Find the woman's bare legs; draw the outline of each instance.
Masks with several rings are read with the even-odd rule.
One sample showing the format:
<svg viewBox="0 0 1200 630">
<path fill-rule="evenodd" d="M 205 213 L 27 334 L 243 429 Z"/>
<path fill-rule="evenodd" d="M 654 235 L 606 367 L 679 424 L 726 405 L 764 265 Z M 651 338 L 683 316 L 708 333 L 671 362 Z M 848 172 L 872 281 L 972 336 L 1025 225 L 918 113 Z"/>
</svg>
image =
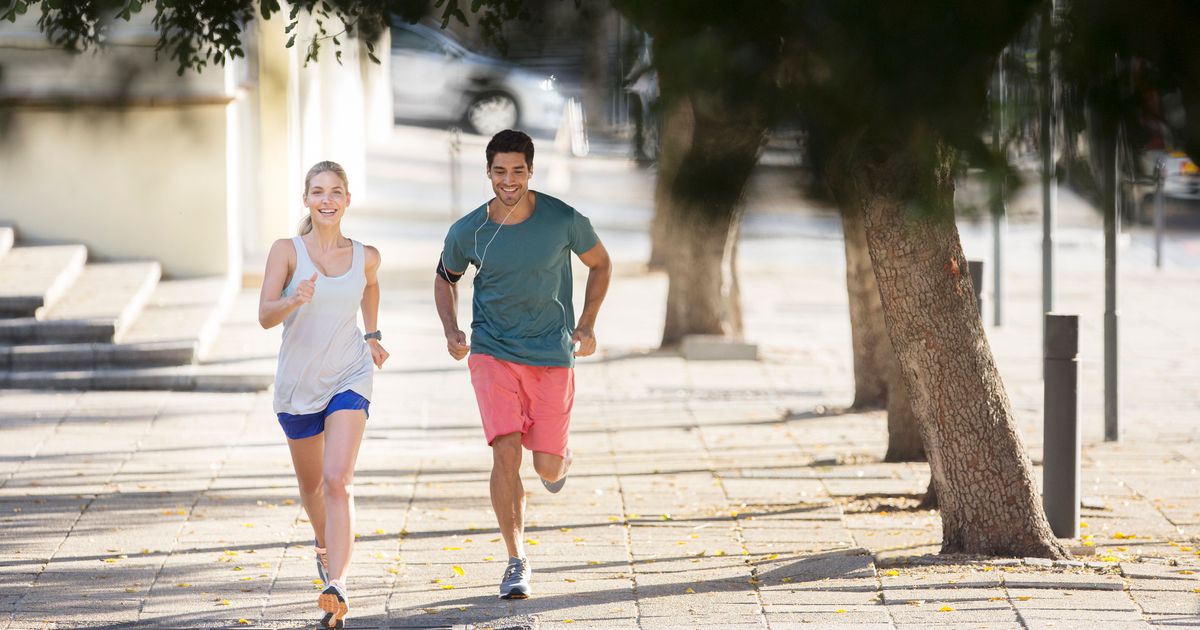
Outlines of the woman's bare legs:
<svg viewBox="0 0 1200 630">
<path fill-rule="evenodd" d="M 325 444 L 324 434 L 317 435 L 301 439 L 289 439 L 288 443 L 299 488 L 300 499 L 314 532 L 318 547 L 323 547 L 325 542 L 326 513 L 323 477 L 323 467 Z"/>
<path fill-rule="evenodd" d="M 331 414 L 326 418 L 324 437 L 324 451 L 322 475 L 324 490 L 324 541 L 328 552 L 330 581 L 338 583 L 344 587 L 354 540 L 354 519 L 353 482 L 354 469 L 366 423 L 366 413 L 361 410 L 341 410 Z"/>
</svg>

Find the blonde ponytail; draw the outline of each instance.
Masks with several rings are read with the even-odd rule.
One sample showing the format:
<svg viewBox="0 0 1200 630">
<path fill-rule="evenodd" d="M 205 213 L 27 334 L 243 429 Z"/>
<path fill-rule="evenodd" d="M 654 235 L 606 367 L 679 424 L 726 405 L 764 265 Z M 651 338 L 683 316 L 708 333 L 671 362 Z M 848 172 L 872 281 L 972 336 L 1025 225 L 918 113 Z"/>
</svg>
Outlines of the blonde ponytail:
<svg viewBox="0 0 1200 630">
<path fill-rule="evenodd" d="M 311 216 L 305 216 L 300 223 L 298 229 L 298 235 L 303 236 L 311 232 L 313 228 Z"/>
</svg>

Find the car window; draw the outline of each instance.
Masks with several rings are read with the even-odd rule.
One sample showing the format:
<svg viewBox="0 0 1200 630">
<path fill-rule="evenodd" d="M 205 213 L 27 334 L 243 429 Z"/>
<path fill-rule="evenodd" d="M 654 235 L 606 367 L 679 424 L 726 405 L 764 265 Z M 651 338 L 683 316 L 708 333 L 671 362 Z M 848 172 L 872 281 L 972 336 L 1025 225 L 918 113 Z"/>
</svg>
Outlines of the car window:
<svg viewBox="0 0 1200 630">
<path fill-rule="evenodd" d="M 398 28 L 392 29 L 392 48 L 395 49 L 417 51 L 439 54 L 445 54 L 445 50 L 435 42 L 415 32 L 409 30 Z"/>
</svg>

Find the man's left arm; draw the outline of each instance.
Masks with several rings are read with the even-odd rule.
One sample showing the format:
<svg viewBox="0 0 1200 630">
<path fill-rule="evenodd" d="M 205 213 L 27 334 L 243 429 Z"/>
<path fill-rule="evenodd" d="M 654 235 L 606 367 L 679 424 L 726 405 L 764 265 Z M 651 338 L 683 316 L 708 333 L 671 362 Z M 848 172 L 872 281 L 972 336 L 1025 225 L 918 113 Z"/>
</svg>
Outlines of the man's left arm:
<svg viewBox="0 0 1200 630">
<path fill-rule="evenodd" d="M 594 326 L 602 303 L 606 295 L 611 279 L 612 267 L 609 255 L 601 242 L 597 241 L 591 249 L 579 255 L 580 259 L 589 269 L 584 306 L 571 339 L 572 345 L 578 343 L 579 347 L 573 354 L 577 357 L 585 357 L 594 353 L 596 348 Z"/>
</svg>

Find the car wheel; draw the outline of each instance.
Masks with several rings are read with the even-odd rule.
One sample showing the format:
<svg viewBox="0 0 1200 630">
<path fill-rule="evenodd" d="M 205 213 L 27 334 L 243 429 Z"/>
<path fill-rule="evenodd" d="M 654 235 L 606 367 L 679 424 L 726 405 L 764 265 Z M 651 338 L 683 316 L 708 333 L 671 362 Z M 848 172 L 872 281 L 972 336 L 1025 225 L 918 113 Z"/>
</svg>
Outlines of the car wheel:
<svg viewBox="0 0 1200 630">
<path fill-rule="evenodd" d="M 516 127 L 518 119 L 518 111 L 516 103 L 512 97 L 501 93 L 490 93 L 476 98 L 467 109 L 466 116 L 467 121 L 474 130 L 481 135 L 490 136 L 500 131 Z"/>
</svg>

